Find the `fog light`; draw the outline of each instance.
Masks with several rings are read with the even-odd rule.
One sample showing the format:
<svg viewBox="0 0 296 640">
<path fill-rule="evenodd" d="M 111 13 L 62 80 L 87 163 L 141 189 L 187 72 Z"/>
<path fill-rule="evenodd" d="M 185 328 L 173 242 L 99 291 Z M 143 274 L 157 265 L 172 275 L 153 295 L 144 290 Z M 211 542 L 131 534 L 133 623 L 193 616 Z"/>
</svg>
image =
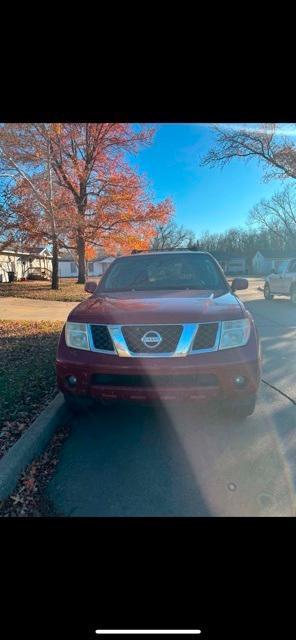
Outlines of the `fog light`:
<svg viewBox="0 0 296 640">
<path fill-rule="evenodd" d="M 237 386 L 244 386 L 246 382 L 246 378 L 243 376 L 239 376 L 241 375 L 234 377 L 234 381 Z"/>
<path fill-rule="evenodd" d="M 73 375 L 72 375 L 67 378 L 67 380 L 69 385 L 73 387 L 74 386 L 75 386 L 77 382 L 77 378 Z"/>
</svg>

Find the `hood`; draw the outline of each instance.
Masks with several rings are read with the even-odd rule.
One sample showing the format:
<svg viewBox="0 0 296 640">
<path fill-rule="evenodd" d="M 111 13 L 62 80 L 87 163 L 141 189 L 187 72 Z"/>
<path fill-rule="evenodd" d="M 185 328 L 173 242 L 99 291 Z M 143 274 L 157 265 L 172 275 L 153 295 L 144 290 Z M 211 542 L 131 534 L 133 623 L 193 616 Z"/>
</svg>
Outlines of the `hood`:
<svg viewBox="0 0 296 640">
<path fill-rule="evenodd" d="M 69 315 L 68 320 L 72 321 L 103 324 L 171 324 L 238 319 L 247 315 L 243 305 L 232 292 L 191 291 L 135 292 L 115 292 L 111 295 L 101 294 L 91 297 L 74 308 Z"/>
</svg>

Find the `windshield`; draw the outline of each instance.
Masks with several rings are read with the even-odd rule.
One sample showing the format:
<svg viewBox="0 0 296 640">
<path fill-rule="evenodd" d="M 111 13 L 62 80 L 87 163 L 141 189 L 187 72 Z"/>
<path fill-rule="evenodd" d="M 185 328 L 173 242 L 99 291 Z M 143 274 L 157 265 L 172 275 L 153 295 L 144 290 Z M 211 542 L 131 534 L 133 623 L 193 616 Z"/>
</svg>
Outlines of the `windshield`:
<svg viewBox="0 0 296 640">
<path fill-rule="evenodd" d="M 183 254 L 144 255 L 121 258 L 114 262 L 108 271 L 99 289 L 105 291 L 141 291 L 174 289 L 175 290 L 192 289 L 216 291 L 221 290 L 227 290 L 227 286 L 222 274 L 213 259 L 205 254 Z"/>
</svg>

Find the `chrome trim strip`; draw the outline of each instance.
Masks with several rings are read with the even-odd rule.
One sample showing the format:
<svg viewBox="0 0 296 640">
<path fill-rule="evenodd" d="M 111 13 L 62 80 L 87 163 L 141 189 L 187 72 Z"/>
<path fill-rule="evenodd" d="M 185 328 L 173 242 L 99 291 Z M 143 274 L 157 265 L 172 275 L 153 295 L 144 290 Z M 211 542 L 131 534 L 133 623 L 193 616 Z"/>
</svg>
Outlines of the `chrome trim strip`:
<svg viewBox="0 0 296 640">
<path fill-rule="evenodd" d="M 120 325 L 107 325 L 112 340 L 116 351 L 118 356 L 123 357 L 133 357 L 129 350 L 123 335 Z"/>
<path fill-rule="evenodd" d="M 191 346 L 193 343 L 199 325 L 195 323 L 193 324 L 183 324 L 183 330 L 176 349 L 174 355 L 176 357 L 183 357 L 187 355 L 190 350 Z"/>
</svg>

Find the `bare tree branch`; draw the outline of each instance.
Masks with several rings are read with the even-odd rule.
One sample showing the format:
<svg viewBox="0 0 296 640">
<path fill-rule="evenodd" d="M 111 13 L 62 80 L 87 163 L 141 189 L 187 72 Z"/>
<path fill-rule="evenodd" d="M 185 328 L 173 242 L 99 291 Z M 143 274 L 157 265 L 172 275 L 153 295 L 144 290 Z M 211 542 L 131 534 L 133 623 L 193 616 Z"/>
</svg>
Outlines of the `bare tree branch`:
<svg viewBox="0 0 296 640">
<path fill-rule="evenodd" d="M 217 125 L 213 126 L 213 130 L 216 134 L 216 141 L 215 146 L 202 158 L 201 165 L 212 167 L 218 166 L 222 167 L 235 158 L 240 158 L 247 160 L 253 157 L 263 164 L 265 181 L 274 178 L 296 178 L 296 148 L 295 143 L 285 136 L 281 134 L 281 128 L 277 125 L 264 124 L 259 128 L 252 128 L 242 125 L 241 129 L 235 128 L 231 128 L 224 125 Z"/>
</svg>

